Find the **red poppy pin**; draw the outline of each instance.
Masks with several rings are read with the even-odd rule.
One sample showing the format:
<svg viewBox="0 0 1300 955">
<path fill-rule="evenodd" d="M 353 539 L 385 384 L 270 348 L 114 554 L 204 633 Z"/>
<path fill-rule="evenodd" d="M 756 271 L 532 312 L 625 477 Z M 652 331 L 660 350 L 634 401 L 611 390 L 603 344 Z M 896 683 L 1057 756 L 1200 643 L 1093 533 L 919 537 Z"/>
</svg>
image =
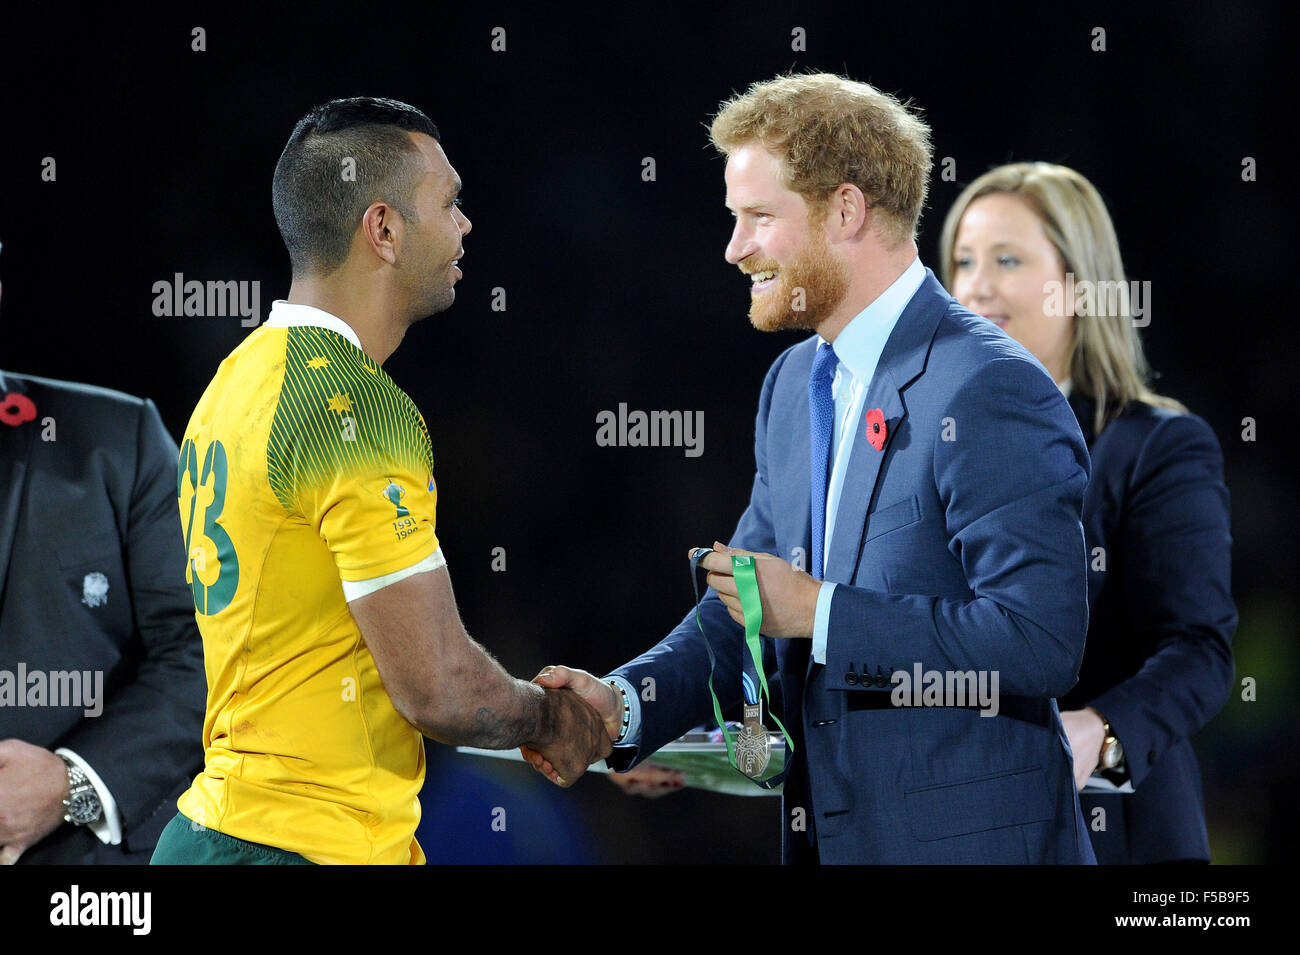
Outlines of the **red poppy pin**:
<svg viewBox="0 0 1300 955">
<path fill-rule="evenodd" d="M 0 403 L 0 421 L 9 426 L 15 427 L 25 422 L 33 420 L 36 415 L 36 409 L 34 404 L 26 395 L 18 393 L 7 393 Z"/>
<path fill-rule="evenodd" d="M 881 408 L 869 409 L 866 415 L 866 437 L 870 444 L 878 451 L 883 450 L 887 435 L 887 427 Z"/>
</svg>

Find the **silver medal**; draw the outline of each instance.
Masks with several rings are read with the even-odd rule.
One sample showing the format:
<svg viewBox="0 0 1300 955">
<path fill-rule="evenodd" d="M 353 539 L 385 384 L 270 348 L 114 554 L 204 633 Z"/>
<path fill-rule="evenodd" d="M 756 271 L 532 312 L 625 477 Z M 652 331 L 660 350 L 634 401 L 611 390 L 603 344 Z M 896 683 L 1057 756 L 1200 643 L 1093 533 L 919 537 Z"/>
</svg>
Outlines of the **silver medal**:
<svg viewBox="0 0 1300 955">
<path fill-rule="evenodd" d="M 761 703 L 744 705 L 744 725 L 737 737 L 735 747 L 737 768 L 750 778 L 758 778 L 766 769 L 770 760 L 771 746 L 769 736 L 762 722 Z"/>
</svg>

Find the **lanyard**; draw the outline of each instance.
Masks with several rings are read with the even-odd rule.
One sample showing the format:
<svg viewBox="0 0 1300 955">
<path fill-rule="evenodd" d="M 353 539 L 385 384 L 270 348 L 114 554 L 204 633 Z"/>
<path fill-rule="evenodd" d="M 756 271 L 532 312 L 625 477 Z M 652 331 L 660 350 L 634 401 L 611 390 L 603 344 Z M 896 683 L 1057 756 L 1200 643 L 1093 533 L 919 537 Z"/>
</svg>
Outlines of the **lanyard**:
<svg viewBox="0 0 1300 955">
<path fill-rule="evenodd" d="M 762 608 L 753 557 L 746 555 L 732 555 L 733 573 L 745 619 L 745 649 L 742 653 L 742 687 L 745 704 L 744 724 L 735 741 L 722 715 L 721 707 L 713 685 L 716 658 L 699 611 L 701 600 L 698 578 L 699 562 L 713 549 L 700 547 L 690 557 L 692 583 L 696 599 L 695 615 L 698 627 L 704 637 L 710 663 L 709 688 L 717 722 L 722 731 L 730 764 L 764 789 L 773 789 L 783 783 L 789 770 L 794 749 L 793 743 L 779 718 L 771 712 L 770 695 L 762 663 L 762 652 L 759 634 L 762 622 Z M 768 777 L 761 779 L 770 759 L 770 741 L 762 720 L 763 699 L 767 701 L 769 712 L 784 738 L 786 746 L 785 765 Z"/>
</svg>

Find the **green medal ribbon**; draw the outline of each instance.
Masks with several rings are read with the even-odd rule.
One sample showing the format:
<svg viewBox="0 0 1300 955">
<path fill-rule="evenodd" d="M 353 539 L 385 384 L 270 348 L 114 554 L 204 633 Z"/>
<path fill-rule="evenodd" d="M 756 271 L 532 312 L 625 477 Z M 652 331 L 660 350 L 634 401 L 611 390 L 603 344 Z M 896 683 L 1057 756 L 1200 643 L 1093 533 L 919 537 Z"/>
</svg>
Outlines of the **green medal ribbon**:
<svg viewBox="0 0 1300 955">
<path fill-rule="evenodd" d="M 716 720 L 722 732 L 731 766 L 764 789 L 774 789 L 783 783 L 790 768 L 794 745 L 783 724 L 771 709 L 770 694 L 763 667 L 760 634 L 762 622 L 762 606 L 753 557 L 748 555 L 732 555 L 733 573 L 745 620 L 744 635 L 746 650 L 742 655 L 742 687 L 746 708 L 746 724 L 738 742 L 747 757 L 754 755 L 754 747 L 760 745 L 753 732 L 755 725 L 761 733 L 762 754 L 758 769 L 760 773 L 765 769 L 768 748 L 766 730 L 760 721 L 764 701 L 786 744 L 785 756 L 780 765 L 771 765 L 769 774 L 761 778 L 753 772 L 748 772 L 738 764 L 738 744 L 723 718 L 721 706 L 713 686 L 713 674 L 716 667 L 716 658 L 699 611 L 701 600 L 697 576 L 700 561 L 713 549 L 699 547 L 690 557 L 692 583 L 696 598 L 695 616 L 700 632 L 704 636 L 710 662 L 709 688 Z"/>
</svg>

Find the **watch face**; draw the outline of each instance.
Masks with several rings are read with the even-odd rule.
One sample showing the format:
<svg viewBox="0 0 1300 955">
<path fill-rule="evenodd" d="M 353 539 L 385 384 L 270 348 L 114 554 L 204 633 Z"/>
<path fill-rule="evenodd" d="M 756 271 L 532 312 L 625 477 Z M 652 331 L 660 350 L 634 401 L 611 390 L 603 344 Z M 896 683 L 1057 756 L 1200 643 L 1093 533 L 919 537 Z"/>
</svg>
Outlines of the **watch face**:
<svg viewBox="0 0 1300 955">
<path fill-rule="evenodd" d="M 96 795 L 92 791 L 75 794 L 71 799 L 68 806 L 68 814 L 76 825 L 84 825 L 97 819 L 100 815 L 102 810 L 101 805 Z"/>
<path fill-rule="evenodd" d="M 1123 751 L 1121 745 L 1117 739 L 1112 737 L 1107 739 L 1103 751 L 1101 758 L 1101 768 L 1107 770 L 1112 769 L 1120 763 Z"/>
</svg>

